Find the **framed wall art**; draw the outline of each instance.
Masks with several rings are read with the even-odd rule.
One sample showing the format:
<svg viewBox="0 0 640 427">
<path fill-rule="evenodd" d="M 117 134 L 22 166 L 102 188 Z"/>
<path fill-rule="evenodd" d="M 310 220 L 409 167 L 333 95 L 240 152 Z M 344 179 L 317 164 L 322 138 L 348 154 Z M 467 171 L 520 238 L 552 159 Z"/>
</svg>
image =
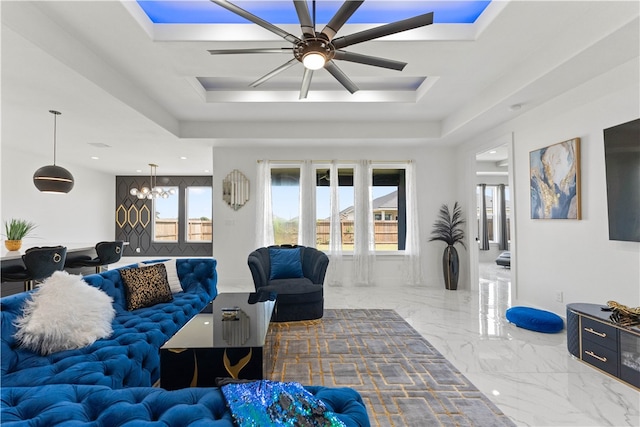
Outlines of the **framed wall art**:
<svg viewBox="0 0 640 427">
<path fill-rule="evenodd" d="M 580 137 L 555 144 L 530 152 L 530 191 L 531 219 L 581 219 L 580 180 Z"/>
</svg>

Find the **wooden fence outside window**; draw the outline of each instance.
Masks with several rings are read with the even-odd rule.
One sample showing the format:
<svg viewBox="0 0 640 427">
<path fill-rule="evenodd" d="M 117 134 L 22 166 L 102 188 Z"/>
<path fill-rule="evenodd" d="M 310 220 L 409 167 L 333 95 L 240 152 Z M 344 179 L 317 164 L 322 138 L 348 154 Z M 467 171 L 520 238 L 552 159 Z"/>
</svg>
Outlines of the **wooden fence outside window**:
<svg viewBox="0 0 640 427">
<path fill-rule="evenodd" d="M 376 220 L 374 224 L 374 235 L 377 249 L 397 249 L 398 239 L 398 222 L 394 220 Z M 278 244 L 296 244 L 298 237 L 298 224 L 297 220 L 277 222 L 274 226 L 275 239 Z M 212 241 L 212 221 L 200 220 L 189 220 L 188 227 L 188 241 Z M 155 220 L 155 241 L 178 241 L 178 220 L 164 220 Z M 316 224 L 316 241 L 318 249 L 328 249 L 330 233 L 330 220 L 318 220 Z M 349 220 L 341 220 L 343 250 L 352 250 L 354 239 L 354 220 Z"/>
<path fill-rule="evenodd" d="M 212 241 L 212 220 L 188 219 L 187 236 L 187 241 Z M 155 224 L 155 241 L 178 241 L 178 219 L 156 219 Z"/>
</svg>

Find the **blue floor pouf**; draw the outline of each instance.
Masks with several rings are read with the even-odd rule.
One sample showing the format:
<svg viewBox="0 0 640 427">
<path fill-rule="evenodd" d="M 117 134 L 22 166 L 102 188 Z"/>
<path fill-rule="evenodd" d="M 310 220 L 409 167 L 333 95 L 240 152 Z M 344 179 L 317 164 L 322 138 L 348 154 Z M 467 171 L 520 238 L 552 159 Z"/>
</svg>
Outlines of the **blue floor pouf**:
<svg viewBox="0 0 640 427">
<path fill-rule="evenodd" d="M 564 327 L 564 323 L 562 318 L 556 314 L 543 310 L 522 306 L 510 307 L 506 312 L 506 317 L 509 322 L 513 323 L 519 327 L 534 331 L 546 333 L 556 333 L 562 331 Z"/>
</svg>

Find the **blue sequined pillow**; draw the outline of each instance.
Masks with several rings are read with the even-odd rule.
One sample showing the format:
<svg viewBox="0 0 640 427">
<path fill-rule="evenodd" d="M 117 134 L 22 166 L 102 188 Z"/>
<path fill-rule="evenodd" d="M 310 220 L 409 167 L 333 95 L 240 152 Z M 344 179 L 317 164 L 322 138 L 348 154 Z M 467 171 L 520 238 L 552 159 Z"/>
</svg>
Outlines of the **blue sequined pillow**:
<svg viewBox="0 0 640 427">
<path fill-rule="evenodd" d="M 303 274 L 301 261 L 300 248 L 285 249 L 273 248 L 269 248 L 270 261 L 271 267 L 269 279 L 270 280 L 292 278 L 300 278 L 304 277 Z"/>
<path fill-rule="evenodd" d="M 256 427 L 273 425 L 294 427 L 303 425 L 313 427 L 345 427 L 344 423 L 332 412 L 327 409 L 323 402 L 316 398 L 299 383 L 291 382 L 278 382 L 266 380 L 252 382 L 226 385 L 221 388 L 235 421 L 239 427 Z"/>
</svg>

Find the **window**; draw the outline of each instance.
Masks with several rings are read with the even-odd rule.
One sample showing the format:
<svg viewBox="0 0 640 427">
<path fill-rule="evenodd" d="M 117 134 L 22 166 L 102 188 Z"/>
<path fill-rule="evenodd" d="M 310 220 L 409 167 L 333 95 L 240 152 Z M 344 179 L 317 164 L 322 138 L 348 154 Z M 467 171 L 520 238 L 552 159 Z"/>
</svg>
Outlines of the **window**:
<svg viewBox="0 0 640 427">
<path fill-rule="evenodd" d="M 161 198 L 153 199 L 152 205 L 154 210 L 153 223 L 154 241 L 169 242 L 178 242 L 179 197 L 177 196 L 178 187 L 167 187 L 166 190 L 172 189 L 177 193 L 165 199 Z"/>
<path fill-rule="evenodd" d="M 376 251 L 388 251 L 403 250 L 405 243 L 405 226 L 404 169 L 373 169 L 372 213 L 374 220 L 374 235 Z M 354 189 L 353 185 L 354 171 L 353 167 L 340 167 L 338 171 L 340 221 L 342 228 L 342 245 L 343 251 L 354 251 Z M 318 248 L 327 250 L 329 245 L 330 205 L 329 173 L 327 168 L 319 167 L 316 171 L 317 180 L 316 195 L 317 217 L 317 236 Z M 399 222 L 399 212 L 402 212 L 402 221 Z"/>
<path fill-rule="evenodd" d="M 300 168 L 272 168 L 271 173 L 272 207 L 273 221 L 275 244 L 279 245 L 286 244 L 297 244 L 298 240 L 299 216 Z"/>
<path fill-rule="evenodd" d="M 186 231 L 187 241 L 192 242 L 212 242 L 212 222 L 211 218 L 212 210 L 212 187 L 194 187 L 187 187 L 186 192 L 187 229 Z"/>
<path fill-rule="evenodd" d="M 354 239 L 354 223 L 353 216 L 354 196 L 353 179 L 354 171 L 352 167 L 338 167 L 338 192 L 342 245 L 342 251 L 353 251 Z M 329 170 L 328 166 L 321 166 L 316 169 L 316 230 L 317 248 L 321 250 L 328 250 L 330 241 L 330 225 L 331 219 L 330 190 Z"/>
<path fill-rule="evenodd" d="M 406 202 L 405 169 L 390 168 L 386 169 L 381 168 L 373 170 L 373 198 L 372 205 L 374 220 L 374 235 L 376 251 L 396 251 L 405 249 L 406 235 Z"/>
<path fill-rule="evenodd" d="M 381 167 L 373 169 L 372 176 L 373 187 L 372 192 L 373 201 L 371 214 L 374 220 L 375 251 L 396 251 L 405 249 L 406 235 L 406 201 L 405 168 Z M 275 244 L 298 244 L 300 189 L 300 167 L 272 166 L 271 171 L 272 210 Z M 354 166 L 350 164 L 338 165 L 338 191 L 342 249 L 346 252 L 354 251 L 355 211 Z M 330 167 L 325 164 L 314 164 L 316 180 L 316 247 L 322 250 L 328 250 L 330 246 L 331 201 L 330 192 Z"/>
<path fill-rule="evenodd" d="M 181 241 L 192 242 L 212 242 L 212 186 L 190 186 L 185 188 L 184 209 L 187 220 L 181 219 L 181 198 L 177 187 L 167 187 L 175 190 L 175 194 L 166 198 L 153 199 L 153 203 L 155 215 L 153 223 L 154 241 L 159 242 L 177 242 Z M 181 239 L 180 224 L 184 227 L 184 237 Z"/>
</svg>

